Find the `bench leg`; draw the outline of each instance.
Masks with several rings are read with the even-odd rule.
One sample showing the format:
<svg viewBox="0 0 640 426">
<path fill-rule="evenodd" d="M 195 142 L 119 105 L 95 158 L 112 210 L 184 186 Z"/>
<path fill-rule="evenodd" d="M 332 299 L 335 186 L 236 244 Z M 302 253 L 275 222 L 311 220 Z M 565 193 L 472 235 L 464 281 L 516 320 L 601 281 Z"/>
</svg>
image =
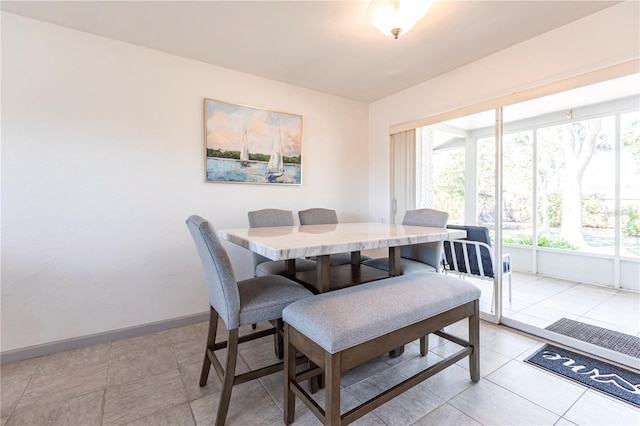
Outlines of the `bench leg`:
<svg viewBox="0 0 640 426">
<path fill-rule="evenodd" d="M 404 346 L 401 346 L 389 352 L 389 356 L 393 358 L 394 358 L 398 357 L 404 353 Z"/>
<path fill-rule="evenodd" d="M 473 347 L 473 353 L 469 355 L 469 368 L 472 381 L 477 382 L 480 380 L 480 355 L 479 350 L 480 346 L 479 327 L 479 301 L 475 299 L 474 306 L 474 314 L 469 317 L 468 328 L 469 326 L 469 342 Z"/>
<path fill-rule="evenodd" d="M 283 420 L 285 424 L 289 425 L 294 421 L 295 411 L 295 395 L 291 389 L 291 381 L 295 379 L 296 365 L 295 348 L 289 342 L 289 326 L 285 323 L 284 338 L 284 393 Z"/>
<path fill-rule="evenodd" d="M 325 412 L 324 425 L 341 425 L 340 400 L 340 383 L 341 371 L 340 354 L 331 354 L 327 352 L 325 355 Z"/>
<path fill-rule="evenodd" d="M 421 356 L 426 356 L 428 352 L 428 338 L 429 336 L 428 335 L 420 338 L 420 350 Z"/>
</svg>

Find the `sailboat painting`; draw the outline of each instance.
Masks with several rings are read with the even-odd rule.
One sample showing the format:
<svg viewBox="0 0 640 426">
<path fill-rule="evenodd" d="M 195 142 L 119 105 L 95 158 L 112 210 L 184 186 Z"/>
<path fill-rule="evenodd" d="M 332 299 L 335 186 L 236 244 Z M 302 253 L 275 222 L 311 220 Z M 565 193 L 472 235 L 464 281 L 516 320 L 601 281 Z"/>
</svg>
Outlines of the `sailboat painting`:
<svg viewBox="0 0 640 426">
<path fill-rule="evenodd" d="M 212 99 L 204 99 L 205 133 L 205 182 L 301 185 L 302 116 L 293 114 L 234 104 Z"/>
</svg>

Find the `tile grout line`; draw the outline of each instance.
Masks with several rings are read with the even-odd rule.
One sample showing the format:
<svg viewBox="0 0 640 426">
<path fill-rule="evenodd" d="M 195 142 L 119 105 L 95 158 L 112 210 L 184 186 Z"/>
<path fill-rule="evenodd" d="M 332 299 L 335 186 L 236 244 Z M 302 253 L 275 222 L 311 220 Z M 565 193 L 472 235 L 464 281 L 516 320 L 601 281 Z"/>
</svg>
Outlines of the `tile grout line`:
<svg viewBox="0 0 640 426">
<path fill-rule="evenodd" d="M 29 379 L 26 384 L 19 397 L 16 401 L 10 412 L 9 416 L 7 416 L 7 424 L 9 424 L 9 422 L 14 414 L 19 404 L 21 399 L 23 398 L 26 391 L 29 385 L 33 379 L 36 373 L 40 367 L 40 363 L 36 369 L 35 369 L 33 373 L 30 374 Z"/>
<path fill-rule="evenodd" d="M 105 383 L 103 396 L 102 401 L 100 421 L 100 425 L 104 425 L 104 420 L 106 404 L 107 394 L 107 386 L 110 368 L 111 368 L 111 363 L 113 347 L 112 342 L 109 342 L 109 357 L 107 363 L 107 371 L 105 377 Z"/>
<path fill-rule="evenodd" d="M 185 402 L 189 410 L 194 425 L 197 425 L 196 419 L 192 409 L 188 391 L 187 390 L 187 386 L 184 381 L 181 370 L 181 366 L 179 362 L 177 357 L 176 350 L 173 339 L 169 335 L 169 340 L 171 343 L 172 350 L 176 363 L 179 378 L 182 385 L 182 388 L 185 395 Z M 177 404 L 171 407 L 181 405 Z"/>
</svg>

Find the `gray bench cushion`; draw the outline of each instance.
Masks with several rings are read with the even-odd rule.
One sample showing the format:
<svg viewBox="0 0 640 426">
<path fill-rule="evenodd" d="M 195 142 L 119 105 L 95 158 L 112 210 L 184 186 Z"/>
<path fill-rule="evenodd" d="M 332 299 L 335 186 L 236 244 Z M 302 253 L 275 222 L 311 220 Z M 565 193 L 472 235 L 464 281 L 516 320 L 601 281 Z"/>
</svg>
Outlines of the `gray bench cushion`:
<svg viewBox="0 0 640 426">
<path fill-rule="evenodd" d="M 461 305 L 479 298 L 481 291 L 474 285 L 459 278 L 436 273 L 422 272 L 390 278 L 318 295 L 294 302 L 283 310 L 283 320 L 288 323 L 330 353 L 336 353 L 444 312 Z"/>
</svg>

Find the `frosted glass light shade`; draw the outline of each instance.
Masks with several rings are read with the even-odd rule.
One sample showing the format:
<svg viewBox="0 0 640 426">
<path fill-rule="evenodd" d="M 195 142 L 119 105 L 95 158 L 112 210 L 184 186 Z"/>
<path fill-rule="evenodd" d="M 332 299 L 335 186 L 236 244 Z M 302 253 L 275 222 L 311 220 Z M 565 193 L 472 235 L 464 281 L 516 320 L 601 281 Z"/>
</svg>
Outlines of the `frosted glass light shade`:
<svg viewBox="0 0 640 426">
<path fill-rule="evenodd" d="M 367 18 L 376 28 L 384 34 L 393 37 L 397 39 L 400 34 L 404 34 L 414 27 L 417 22 L 425 16 L 432 3 L 432 0 L 373 0 L 368 7 L 367 12 Z"/>
</svg>

